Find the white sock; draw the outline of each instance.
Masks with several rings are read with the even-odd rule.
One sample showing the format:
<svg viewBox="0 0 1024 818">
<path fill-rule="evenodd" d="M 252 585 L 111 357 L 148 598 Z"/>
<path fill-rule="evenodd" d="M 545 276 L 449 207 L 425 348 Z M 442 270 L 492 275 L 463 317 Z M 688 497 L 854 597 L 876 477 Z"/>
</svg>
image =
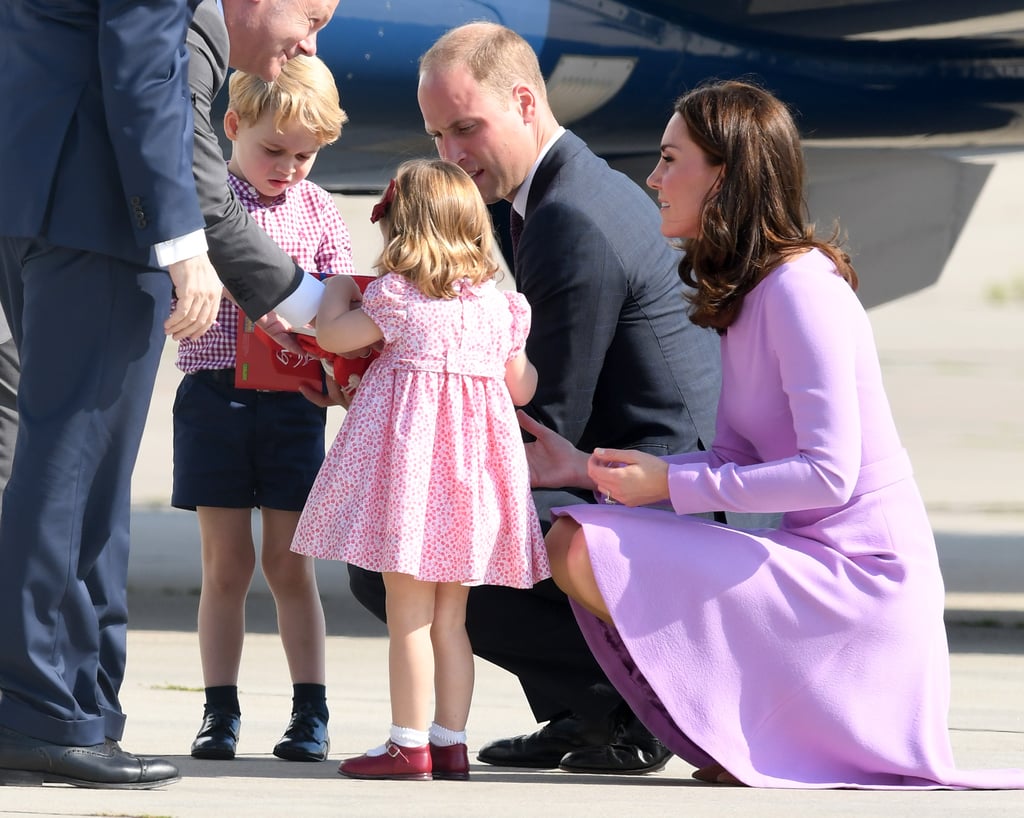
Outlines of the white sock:
<svg viewBox="0 0 1024 818">
<path fill-rule="evenodd" d="M 429 729 L 429 741 L 436 746 L 452 746 L 458 744 L 465 744 L 467 740 L 465 731 L 454 731 L 432 722 Z"/>
<path fill-rule="evenodd" d="M 392 724 L 390 730 L 390 739 L 393 744 L 404 747 L 423 747 L 427 745 L 428 741 L 428 735 L 427 731 L 417 730 L 413 728 L 403 727 Z"/>
</svg>

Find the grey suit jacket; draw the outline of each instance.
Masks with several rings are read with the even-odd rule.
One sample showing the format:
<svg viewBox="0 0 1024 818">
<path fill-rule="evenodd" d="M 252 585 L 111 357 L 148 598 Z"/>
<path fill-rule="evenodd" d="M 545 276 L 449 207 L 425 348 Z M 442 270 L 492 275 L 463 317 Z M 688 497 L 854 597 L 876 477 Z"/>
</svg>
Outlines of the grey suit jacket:
<svg viewBox="0 0 1024 818">
<path fill-rule="evenodd" d="M 187 42 L 190 57 L 188 75 L 194 118 L 194 151 L 193 172 L 205 223 L 210 258 L 224 284 L 248 316 L 258 318 L 281 302 L 299 286 L 304 273 L 249 215 L 228 185 L 226 164 L 211 117 L 213 100 L 224 84 L 228 68 L 229 41 L 223 18 L 214 0 L 203 0 L 197 8 L 188 33 Z"/>
</svg>

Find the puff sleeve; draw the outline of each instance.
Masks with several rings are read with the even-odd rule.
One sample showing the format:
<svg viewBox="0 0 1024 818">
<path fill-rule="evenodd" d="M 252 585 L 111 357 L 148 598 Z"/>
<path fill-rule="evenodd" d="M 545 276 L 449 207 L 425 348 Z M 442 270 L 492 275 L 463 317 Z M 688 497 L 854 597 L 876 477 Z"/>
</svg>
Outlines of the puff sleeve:
<svg viewBox="0 0 1024 818">
<path fill-rule="evenodd" d="M 510 335 L 512 345 L 508 356 L 510 360 L 524 350 L 531 326 L 532 315 L 530 307 L 525 297 L 521 293 L 505 291 L 504 295 L 507 299 L 512 319 Z"/>
<path fill-rule="evenodd" d="M 407 299 L 404 294 L 407 288 L 411 286 L 405 279 L 393 274 L 388 274 L 371 282 L 366 288 L 360 308 L 381 330 L 385 343 L 393 343 L 407 317 Z"/>
</svg>

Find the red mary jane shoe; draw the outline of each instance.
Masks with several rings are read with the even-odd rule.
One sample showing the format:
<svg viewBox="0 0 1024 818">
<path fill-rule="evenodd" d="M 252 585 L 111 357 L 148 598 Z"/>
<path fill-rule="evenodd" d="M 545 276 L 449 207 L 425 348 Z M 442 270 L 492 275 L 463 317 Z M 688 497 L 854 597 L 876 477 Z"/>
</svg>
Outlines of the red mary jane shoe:
<svg viewBox="0 0 1024 818">
<path fill-rule="evenodd" d="M 366 754 L 342 762 L 338 769 L 339 774 L 349 777 L 361 779 L 432 780 L 431 752 L 428 746 L 418 747 L 403 747 L 395 744 L 388 740 L 385 745 L 385 754 L 371 756 Z"/>
<path fill-rule="evenodd" d="M 433 779 L 460 780 L 469 780 L 469 764 L 467 746 L 464 742 L 449 746 L 442 746 L 431 743 L 429 749 L 432 766 Z"/>
</svg>

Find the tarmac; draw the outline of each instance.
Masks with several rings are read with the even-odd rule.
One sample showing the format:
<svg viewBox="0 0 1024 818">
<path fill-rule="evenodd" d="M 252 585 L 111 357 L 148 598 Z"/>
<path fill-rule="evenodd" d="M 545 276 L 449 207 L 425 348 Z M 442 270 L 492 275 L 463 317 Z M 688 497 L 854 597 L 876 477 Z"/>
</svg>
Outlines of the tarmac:
<svg viewBox="0 0 1024 818">
<path fill-rule="evenodd" d="M 659 773 L 640 776 L 598 776 L 493 767 L 475 762 L 475 750 L 487 741 L 536 729 L 521 691 L 512 676 L 480 659 L 468 732 L 472 765 L 470 782 L 381 782 L 345 780 L 336 773 L 339 761 L 382 742 L 389 719 L 385 629 L 349 596 L 344 565 L 322 562 L 316 569 L 328 621 L 328 686 L 333 744 L 327 763 L 283 763 L 270 754 L 290 715 L 290 684 L 267 585 L 259 576 L 250 591 L 240 685 L 243 724 L 238 757 L 232 761 L 195 761 L 187 753 L 203 712 L 202 680 L 195 625 L 200 573 L 198 534 L 194 514 L 170 509 L 170 408 L 178 378 L 168 343 L 135 476 L 130 591 L 129 664 L 121 698 L 129 717 L 123 747 L 135 753 L 167 756 L 181 767 L 182 781 L 163 789 L 143 792 L 75 789 L 70 787 L 0 788 L 0 816 L 274 817 L 281 816 L 521 816 L 547 812 L 561 816 L 677 815 L 788 818 L 885 815 L 900 818 L 1024 816 L 1024 792 L 758 790 L 707 785 L 691 779 L 691 767 L 675 758 Z M 951 651 L 952 697 L 949 724 L 956 760 L 961 768 L 1024 767 L 1024 499 L 1019 471 L 1024 444 L 1024 274 L 1018 243 L 1024 212 L 1024 152 L 984 157 L 994 168 L 937 285 L 870 311 L 893 409 L 930 513 L 946 583 L 946 619 Z M 339 207 L 353 231 L 359 272 L 369 272 L 376 249 L 373 233 L 364 231 L 372 198 L 338 197 Z M 341 423 L 342 409 L 330 410 L 329 433 Z"/>
</svg>

